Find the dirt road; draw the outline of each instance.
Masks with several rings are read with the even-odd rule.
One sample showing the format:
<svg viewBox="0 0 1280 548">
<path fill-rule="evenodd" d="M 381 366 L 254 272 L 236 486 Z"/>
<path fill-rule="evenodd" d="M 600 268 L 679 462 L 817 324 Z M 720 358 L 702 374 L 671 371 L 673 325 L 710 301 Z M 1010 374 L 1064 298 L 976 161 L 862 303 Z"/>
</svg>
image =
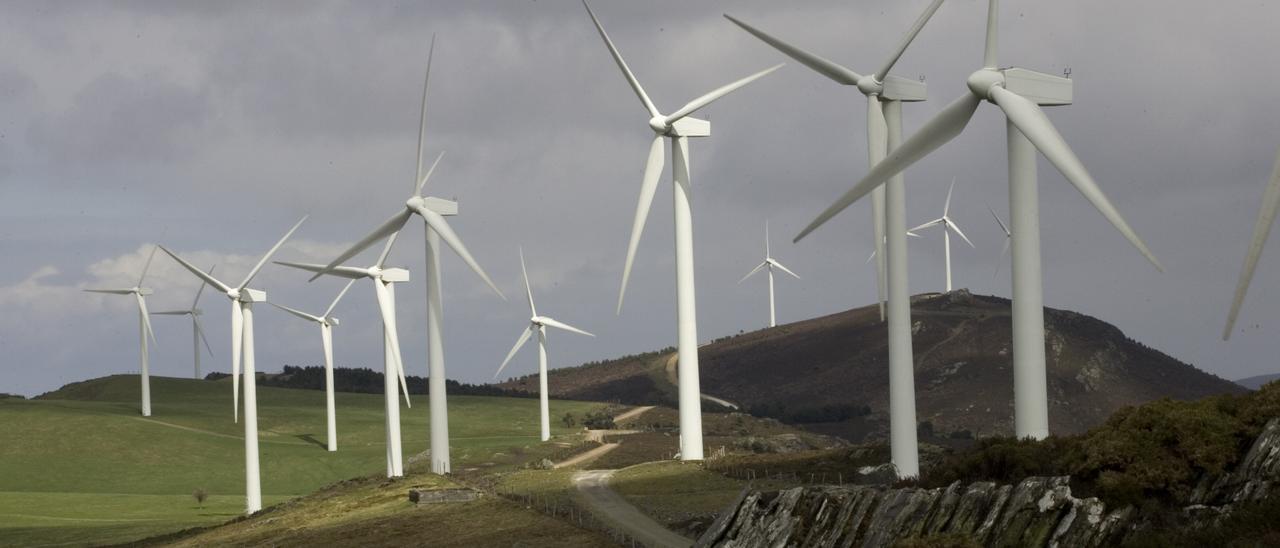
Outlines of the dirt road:
<svg viewBox="0 0 1280 548">
<path fill-rule="evenodd" d="M 677 534 L 645 515 L 608 487 L 609 480 L 615 471 L 611 470 L 594 470 L 575 473 L 573 480 L 575 485 L 592 512 L 602 519 L 631 536 L 646 546 L 670 548 L 684 548 L 693 545 L 693 540 Z"/>
</svg>

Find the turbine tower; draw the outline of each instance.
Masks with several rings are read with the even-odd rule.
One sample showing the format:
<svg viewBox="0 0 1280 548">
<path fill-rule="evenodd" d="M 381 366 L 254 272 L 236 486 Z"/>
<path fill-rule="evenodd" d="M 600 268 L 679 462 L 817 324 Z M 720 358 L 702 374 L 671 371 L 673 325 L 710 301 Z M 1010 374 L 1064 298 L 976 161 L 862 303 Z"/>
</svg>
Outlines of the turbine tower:
<svg viewBox="0 0 1280 548">
<path fill-rule="evenodd" d="M 318 316 L 309 314 L 295 309 L 274 303 L 269 303 L 274 306 L 299 318 L 316 323 L 320 328 L 325 370 L 327 434 L 327 450 L 333 452 L 337 450 L 335 403 L 333 369 L 332 328 L 339 325 L 339 319 L 331 315 L 335 307 L 356 280 L 352 278 L 338 294 L 324 313 Z"/>
<path fill-rule="evenodd" d="M 522 274 L 531 315 L 530 324 L 520 336 L 494 375 L 495 380 L 511 360 L 518 350 L 525 344 L 532 335 L 536 333 L 538 337 L 539 361 L 539 384 L 540 406 L 541 440 L 547 442 L 550 438 L 550 427 L 549 398 L 547 372 L 546 327 L 550 326 L 570 332 L 594 337 L 593 334 L 545 316 L 539 316 L 534 305 L 533 299 L 525 265 L 522 249 L 520 255 Z"/>
<path fill-rule="evenodd" d="M 912 232 L 936 226 L 941 226 L 943 230 L 944 241 L 946 293 L 950 293 L 953 289 L 952 280 L 950 234 L 952 232 L 959 236 L 973 248 L 973 244 L 962 231 L 954 220 L 949 217 L 949 209 L 955 182 L 954 178 L 948 190 L 943 212 L 941 217 L 918 226 L 911 229 Z"/>
<path fill-rule="evenodd" d="M 425 129 L 426 94 L 434 42 L 433 37 L 424 84 L 417 153 L 416 189 L 406 202 L 403 210 L 395 214 L 374 231 L 328 264 L 324 270 L 330 270 L 382 239 L 397 233 L 412 216 L 417 215 L 423 218 L 426 250 L 427 315 L 430 427 L 430 449 L 432 472 L 445 475 L 451 472 L 444 357 L 443 352 L 442 327 L 443 319 L 440 259 L 441 240 L 452 249 L 502 300 L 506 298 L 474 259 L 444 218 L 458 214 L 458 202 L 421 195 L 427 181 L 443 153 L 436 160 L 426 174 L 422 174 L 422 147 Z"/>
<path fill-rule="evenodd" d="M 153 248 L 144 266 L 143 270 L 136 285 L 130 288 L 116 289 L 84 289 L 88 292 L 123 295 L 133 295 L 138 308 L 140 341 L 140 352 L 141 414 L 145 417 L 151 416 L 151 405 L 149 375 L 149 350 L 147 341 L 148 335 L 152 342 L 156 343 L 145 301 L 145 297 L 153 293 L 153 289 L 141 286 L 144 280 L 157 248 Z"/>
<path fill-rule="evenodd" d="M 874 168 L 866 176 L 817 217 L 796 239 L 804 236 L 878 186 L 961 133 L 983 100 L 998 105 L 1006 118 L 1008 152 L 1013 269 L 1013 349 L 1015 397 L 1015 430 L 1017 437 L 1041 439 L 1048 435 L 1048 408 L 1045 363 L 1038 204 L 1036 172 L 1037 150 L 1160 271 L 1164 269 L 1104 194 L 1039 106 L 1067 105 L 1071 102 L 1072 80 L 1019 68 L 999 68 L 997 62 L 998 0 L 990 0 L 983 67 L 967 77 L 968 93 L 950 104 Z"/>
<path fill-rule="evenodd" d="M 384 328 L 384 384 L 387 454 L 387 477 L 400 477 L 404 475 L 400 412 L 397 392 L 402 390 L 407 406 L 411 407 L 399 341 L 395 312 L 394 284 L 409 282 L 409 271 L 402 268 L 389 268 L 384 266 L 395 240 L 395 233 L 388 239 L 379 258 L 373 266 L 363 268 L 277 261 L 276 264 L 315 273 L 319 275 L 329 275 L 354 280 L 366 278 L 372 280 L 376 299 Z"/>
<path fill-rule="evenodd" d="M 867 125 L 866 129 L 869 161 L 869 167 L 884 159 L 889 145 L 888 128 L 889 123 L 901 126 L 901 102 L 917 102 L 926 100 L 926 87 L 923 82 L 888 74 L 910 44 L 941 5 L 944 0 L 934 0 L 915 22 L 898 46 L 875 73 L 864 75 L 785 42 L 725 13 L 725 17 L 746 31 L 788 56 L 841 85 L 856 87 L 866 98 Z M 888 241 L 886 230 L 886 191 L 883 185 L 873 191 L 872 207 L 873 217 L 873 232 L 877 273 L 878 302 L 882 321 L 886 320 L 887 268 L 885 248 Z"/>
<path fill-rule="evenodd" d="M 194 365 L 193 378 L 197 380 L 201 379 L 200 354 L 199 349 L 202 341 L 210 357 L 214 357 L 199 319 L 204 312 L 197 306 L 203 291 L 208 284 L 203 281 L 190 308 L 185 310 L 180 310 L 153 312 L 152 315 L 190 316 L 192 321 L 193 339 L 193 361 Z M 211 267 L 208 272 L 213 273 L 215 267 Z"/>
<path fill-rule="evenodd" d="M 776 327 L 774 284 L 773 270 L 776 268 L 800 280 L 800 277 L 779 262 L 772 258 L 770 251 L 768 222 L 766 220 L 765 231 L 765 260 L 757 266 L 737 282 L 740 284 L 762 269 L 766 269 L 768 280 L 769 314 L 769 328 Z"/>
<path fill-rule="evenodd" d="M 900 477 L 913 477 L 919 474 L 917 429 L 914 386 L 914 363 L 911 328 L 904 176 L 898 175 L 882 180 L 876 187 L 884 186 L 884 237 L 876 237 L 877 249 L 876 257 L 883 258 L 883 266 L 877 265 L 878 273 L 885 282 L 882 292 L 887 292 L 887 307 L 882 304 L 882 316 L 887 320 L 890 378 L 890 443 L 893 463 Z M 925 83 L 887 74 L 940 5 L 942 0 L 935 0 L 920 16 L 888 59 L 876 73 L 865 76 L 745 26 L 747 30 L 781 51 L 840 84 L 857 86 L 867 99 L 867 135 L 869 166 L 878 165 L 887 154 L 898 147 L 902 138 L 902 103 L 926 100 Z M 873 216 L 879 198 L 873 197 Z"/>
<path fill-rule="evenodd" d="M 301 225 L 308 218 L 304 215 L 256 264 L 242 283 L 234 288 L 210 276 L 163 246 L 159 247 L 191 273 L 224 293 L 231 302 L 231 326 L 233 369 L 233 403 L 235 421 L 239 419 L 239 389 L 241 357 L 243 353 L 245 402 L 244 417 L 245 462 L 246 482 L 246 514 L 252 514 L 262 509 L 258 442 L 255 355 L 253 323 L 253 304 L 267 301 L 266 291 L 248 288 L 249 284 L 266 263 Z"/>
<path fill-rule="evenodd" d="M 650 116 L 647 125 L 654 133 L 645 169 L 624 267 L 617 308 L 620 313 L 633 261 L 665 160 L 663 139 L 670 139 L 673 162 L 677 312 L 678 396 L 680 420 L 680 459 L 685 460 L 702 460 L 704 451 L 702 436 L 698 366 L 691 200 L 692 188 L 689 166 L 689 138 L 710 136 L 710 121 L 693 118 L 689 115 L 731 92 L 782 67 L 778 65 L 718 88 L 693 100 L 667 116 L 659 112 L 625 62 L 600 23 L 584 0 L 583 4 L 616 64 Z"/>
<path fill-rule="evenodd" d="M 1278 152 L 1275 166 L 1272 173 L 1270 182 L 1264 193 L 1250 246 L 1247 253 L 1223 334 L 1223 341 L 1228 340 L 1237 318 L 1253 276 L 1256 267 L 1280 206 L 1280 152 Z"/>
</svg>

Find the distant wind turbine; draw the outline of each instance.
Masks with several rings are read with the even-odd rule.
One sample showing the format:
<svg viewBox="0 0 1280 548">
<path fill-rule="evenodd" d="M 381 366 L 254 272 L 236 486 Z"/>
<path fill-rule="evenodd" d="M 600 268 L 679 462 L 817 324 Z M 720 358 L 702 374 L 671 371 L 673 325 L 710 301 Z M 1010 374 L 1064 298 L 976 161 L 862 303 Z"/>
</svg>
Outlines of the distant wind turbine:
<svg viewBox="0 0 1280 548">
<path fill-rule="evenodd" d="M 941 217 L 915 227 L 909 231 L 913 232 L 936 226 L 941 226 L 943 230 L 944 240 L 946 292 L 951 292 L 953 287 L 952 282 L 951 254 L 950 243 L 950 233 L 954 232 L 973 248 L 973 244 L 949 215 L 949 209 L 956 179 L 952 179 L 944 206 L 943 213 Z"/>
<path fill-rule="evenodd" d="M 333 365 L 332 328 L 339 325 L 339 319 L 331 315 L 335 307 L 356 280 L 352 278 L 338 294 L 323 314 L 316 316 L 288 307 L 274 303 L 269 303 L 284 311 L 302 319 L 316 323 L 320 328 L 325 370 L 327 434 L 327 449 L 332 452 L 337 450 L 335 403 Z"/>
<path fill-rule="evenodd" d="M 777 65 L 718 88 L 691 101 L 669 115 L 662 114 L 651 100 L 625 62 L 600 23 L 584 0 L 583 4 L 616 64 L 650 116 L 647 124 L 654 134 L 645 168 L 623 272 L 617 307 L 619 314 L 638 245 L 665 161 L 664 140 L 670 139 L 673 161 L 677 315 L 677 365 L 681 460 L 702 460 L 704 452 L 702 431 L 697 348 L 696 310 L 691 200 L 692 184 L 689 169 L 689 137 L 710 137 L 710 121 L 693 118 L 689 115 L 720 98 L 784 66 Z"/>
<path fill-rule="evenodd" d="M 739 280 L 739 284 L 758 272 L 762 269 L 766 270 L 768 281 L 769 313 L 769 327 L 776 327 L 776 322 L 774 286 L 773 270 L 776 268 L 800 280 L 800 277 L 779 262 L 771 257 L 770 248 L 768 222 L 766 220 L 765 229 L 765 256 L 764 261 Z"/>
<path fill-rule="evenodd" d="M 442 153 L 424 175 L 422 150 L 425 137 L 425 123 L 427 88 L 434 46 L 433 36 L 424 82 L 417 152 L 416 189 L 404 204 L 404 209 L 394 215 L 371 233 L 326 265 L 326 270 L 336 267 L 375 243 L 396 233 L 415 215 L 423 218 L 426 250 L 427 321 L 428 379 L 430 418 L 430 453 L 432 472 L 446 475 L 451 472 L 445 366 L 442 331 L 443 318 L 440 250 L 442 239 L 502 300 L 506 298 L 476 261 L 444 218 L 458 215 L 458 202 L 422 195 L 424 188 Z"/>
<path fill-rule="evenodd" d="M 354 280 L 366 278 L 371 279 L 384 330 L 384 387 L 387 451 L 387 477 L 400 477 L 404 475 L 400 412 L 397 392 L 402 390 L 407 406 L 411 407 L 399 341 L 395 310 L 394 283 L 409 282 L 410 272 L 403 268 L 387 268 L 385 264 L 395 240 L 394 232 L 384 246 L 383 251 L 374 265 L 365 268 L 276 261 L 280 265 L 311 272 Z"/>
<path fill-rule="evenodd" d="M 1005 235 L 1006 235 L 1000 256 L 997 263 L 992 277 L 997 277 L 1004 260 L 1010 249 L 1011 239 L 1012 235 L 1005 223 L 994 211 L 988 204 L 987 208 Z"/>
<path fill-rule="evenodd" d="M 123 295 L 133 295 L 138 308 L 140 340 L 140 352 L 141 412 L 142 416 L 147 417 L 151 416 L 151 403 L 149 377 L 149 351 L 147 341 L 148 335 L 152 342 L 156 343 L 145 301 L 146 296 L 152 294 L 154 290 L 142 286 L 143 282 L 156 251 L 153 246 L 136 285 L 130 288 L 114 289 L 85 289 L 86 292 Z"/>
<path fill-rule="evenodd" d="M 245 419 L 244 426 L 247 515 L 262 509 L 258 440 L 255 356 L 253 320 L 253 304 L 267 301 L 266 291 L 248 288 L 249 284 L 267 262 L 308 217 L 304 215 L 260 260 L 238 286 L 232 287 L 204 272 L 166 248 L 159 247 L 191 273 L 224 293 L 232 303 L 231 326 L 233 369 L 233 402 L 236 421 L 239 416 L 239 382 L 242 353 L 244 365 Z"/>
<path fill-rule="evenodd" d="M 999 68 L 997 61 L 998 0 L 989 0 L 986 42 L 983 66 L 967 78 L 968 92 L 940 112 L 817 217 L 796 238 L 801 238 L 895 175 L 959 135 L 984 100 L 999 106 L 1006 119 L 1013 265 L 1013 301 L 1012 306 L 1015 409 L 1015 432 L 1018 437 L 1041 439 L 1048 436 L 1048 403 L 1044 347 L 1044 330 L 1036 166 L 1037 150 L 1110 222 L 1159 270 L 1164 270 L 1150 250 L 1118 212 L 1039 106 L 1071 104 L 1073 80 L 1019 68 Z"/>
<path fill-rule="evenodd" d="M 155 315 L 190 316 L 192 321 L 193 337 L 193 360 L 194 366 L 193 379 L 201 379 L 200 354 L 199 349 L 202 341 L 210 357 L 214 357 L 200 322 L 200 317 L 203 313 L 198 304 L 203 291 L 208 284 L 203 281 L 190 308 L 186 310 L 179 310 L 155 312 L 150 314 Z M 215 271 L 212 265 L 207 273 L 211 274 Z"/>
<path fill-rule="evenodd" d="M 546 441 L 550 439 L 549 393 L 548 389 L 546 339 L 546 327 L 549 326 L 575 333 L 594 337 L 593 334 L 545 316 L 539 316 L 535 307 L 525 265 L 522 249 L 520 255 L 522 274 L 531 315 L 530 324 L 520 336 L 494 375 L 495 380 L 517 352 L 528 340 L 532 335 L 537 334 L 538 338 L 539 362 L 539 384 L 540 406 L 541 440 Z"/>
<path fill-rule="evenodd" d="M 1223 341 L 1228 340 L 1241 308 L 1263 249 L 1280 207 L 1280 153 L 1278 153 L 1276 163 L 1272 173 L 1270 182 L 1264 193 L 1249 249 L 1248 249 L 1223 334 Z"/>
</svg>

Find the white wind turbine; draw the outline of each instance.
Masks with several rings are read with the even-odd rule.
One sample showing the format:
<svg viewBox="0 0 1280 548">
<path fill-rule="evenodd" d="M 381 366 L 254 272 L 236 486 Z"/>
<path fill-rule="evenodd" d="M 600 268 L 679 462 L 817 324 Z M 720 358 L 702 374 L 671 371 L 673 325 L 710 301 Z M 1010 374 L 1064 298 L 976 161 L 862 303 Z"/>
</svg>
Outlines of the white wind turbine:
<svg viewBox="0 0 1280 548">
<path fill-rule="evenodd" d="M 239 389 L 241 358 L 244 365 L 245 420 L 244 425 L 246 488 L 246 514 L 252 514 L 262 509 L 258 440 L 255 356 L 253 321 L 253 304 L 267 301 L 266 291 L 248 288 L 249 284 L 266 263 L 301 225 L 308 217 L 304 215 L 260 260 L 238 286 L 232 287 L 204 272 L 166 248 L 159 246 L 178 263 L 205 282 L 223 292 L 231 302 L 231 327 L 233 370 L 233 401 L 235 421 L 239 416 Z"/>
<path fill-rule="evenodd" d="M 372 280 L 384 330 L 384 383 L 387 459 L 387 477 L 403 477 L 403 456 L 397 388 L 402 391 L 407 405 L 411 407 L 399 341 L 395 310 L 394 283 L 404 283 L 409 281 L 409 270 L 402 268 L 389 268 L 384 266 L 395 240 L 394 234 L 387 241 L 377 262 L 372 266 L 365 268 L 276 261 L 279 265 L 300 269 L 322 275 L 328 275 L 354 280 L 366 278 Z"/>
<path fill-rule="evenodd" d="M 1008 253 L 1010 249 L 1012 235 L 1004 221 L 999 217 L 989 205 L 986 205 L 989 211 L 1005 235 L 1006 235 L 1000 256 L 993 274 L 993 278 L 997 276 L 1003 263 L 1004 258 Z"/>
<path fill-rule="evenodd" d="M 693 100 L 669 115 L 663 115 L 649 98 L 584 0 L 583 4 L 615 62 L 650 116 L 648 127 L 655 133 L 648 155 L 624 267 L 617 308 L 620 313 L 633 261 L 665 160 L 663 141 L 670 138 L 673 161 L 677 315 L 677 354 L 678 396 L 680 420 L 680 459 L 685 460 L 702 460 L 704 451 L 702 439 L 697 341 L 691 201 L 692 191 L 689 167 L 689 138 L 710 136 L 710 121 L 693 118 L 689 115 L 731 92 L 784 66 L 778 65 L 718 88 Z"/>
<path fill-rule="evenodd" d="M 541 440 L 546 441 L 550 439 L 549 395 L 547 373 L 546 327 L 549 326 L 575 333 L 594 337 L 593 334 L 545 316 L 539 316 L 534 305 L 533 299 L 525 265 L 522 249 L 520 255 L 522 274 L 531 315 L 530 324 L 520 336 L 494 375 L 495 380 L 517 352 L 535 332 L 538 337 L 539 363 L 539 384 L 540 406 Z"/>
<path fill-rule="evenodd" d="M 440 266 L 440 252 L 442 239 L 502 300 L 506 298 L 479 265 L 443 217 L 458 215 L 458 202 L 422 195 L 423 188 L 441 157 L 438 157 L 426 174 L 422 174 L 422 145 L 424 140 L 427 87 L 434 44 L 433 36 L 424 83 L 417 152 L 416 190 L 405 203 L 404 209 L 394 215 L 371 233 L 326 265 L 326 271 L 340 264 L 382 239 L 397 233 L 412 216 L 417 215 L 423 218 L 426 250 L 427 328 L 429 383 L 430 449 L 432 472 L 445 475 L 451 472 L 445 369 L 442 334 L 443 317 Z"/>
<path fill-rule="evenodd" d="M 942 226 L 944 238 L 946 293 L 952 292 L 952 279 L 950 239 L 950 233 L 954 232 L 973 248 L 975 246 L 962 231 L 954 220 L 949 217 L 949 209 L 955 182 L 953 177 L 944 206 L 943 215 L 939 218 L 910 229 L 913 232 L 936 226 Z"/>
<path fill-rule="evenodd" d="M 198 308 L 198 303 L 208 282 L 202 282 L 194 300 L 189 309 L 157 312 L 153 312 L 152 315 L 190 316 L 192 321 L 193 339 L 193 360 L 194 366 L 193 379 L 201 379 L 200 354 L 199 349 L 202 341 L 210 357 L 214 357 L 200 322 L 200 316 L 204 314 L 202 309 Z M 208 272 L 213 273 L 215 267 L 211 267 Z"/>
<path fill-rule="evenodd" d="M 153 293 L 153 289 L 141 286 L 144 280 L 156 250 L 153 246 L 136 285 L 130 288 L 112 289 L 85 289 L 86 292 L 123 295 L 133 295 L 138 308 L 140 340 L 140 352 L 141 414 L 145 417 L 151 416 L 151 405 L 149 375 L 149 352 L 147 339 L 149 335 L 152 342 L 156 343 L 145 301 L 145 297 Z"/>
<path fill-rule="evenodd" d="M 764 261 L 757 266 L 737 282 L 740 284 L 762 269 L 766 269 L 768 280 L 769 314 L 769 327 L 776 327 L 776 322 L 773 269 L 776 268 L 800 280 L 800 277 L 779 262 L 772 258 L 770 250 L 768 222 L 766 220 L 765 231 L 765 256 Z"/>
<path fill-rule="evenodd" d="M 1270 182 L 1264 193 L 1250 246 L 1245 259 L 1229 314 L 1226 326 L 1223 332 L 1223 341 L 1228 340 L 1237 318 L 1271 228 L 1280 209 L 1280 152 L 1275 163 Z"/>
<path fill-rule="evenodd" d="M 827 59 L 787 43 L 727 14 L 726 18 L 756 37 L 788 56 L 841 85 L 854 86 L 866 97 L 867 123 L 867 138 L 869 166 L 875 165 L 884 158 L 890 146 L 890 133 L 900 135 L 901 121 L 901 103 L 925 101 L 927 88 L 923 82 L 888 74 L 910 44 L 941 5 L 944 0 L 934 0 L 915 22 L 890 56 L 875 73 L 863 75 Z M 887 204 L 885 186 L 881 185 L 873 191 L 872 207 L 873 217 L 874 256 L 877 264 L 877 279 L 878 301 L 882 321 L 886 318 L 887 273 L 885 248 L 888 242 L 886 212 Z"/>
<path fill-rule="evenodd" d="M 344 287 L 322 315 L 316 316 L 288 307 L 274 303 L 269 303 L 280 309 L 302 319 L 317 323 L 320 329 L 325 370 L 327 425 L 327 449 L 332 452 L 337 450 L 335 404 L 333 369 L 332 327 L 340 325 L 339 319 L 331 315 L 335 307 L 356 280 L 352 279 Z"/>
<path fill-rule="evenodd" d="M 966 82 L 969 92 L 943 109 L 919 131 L 874 167 L 866 176 L 817 217 L 796 237 L 797 241 L 890 178 L 960 134 L 984 99 L 1000 107 L 1007 121 L 1013 272 L 1013 339 L 1016 436 L 1040 439 L 1048 435 L 1048 405 L 1045 366 L 1036 164 L 1037 149 L 1110 222 L 1159 270 L 1164 270 L 1149 249 L 1117 211 L 1039 106 L 1071 104 L 1072 80 L 1019 68 L 999 68 L 997 62 L 998 0 L 990 0 L 983 67 L 970 75 Z"/>
</svg>

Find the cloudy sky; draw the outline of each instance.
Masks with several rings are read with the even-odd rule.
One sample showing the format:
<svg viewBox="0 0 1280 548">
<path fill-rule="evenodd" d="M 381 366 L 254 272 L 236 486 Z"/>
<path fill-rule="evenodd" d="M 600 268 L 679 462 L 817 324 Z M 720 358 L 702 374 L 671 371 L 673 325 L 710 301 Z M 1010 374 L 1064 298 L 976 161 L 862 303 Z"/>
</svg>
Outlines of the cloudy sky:
<svg viewBox="0 0 1280 548">
<path fill-rule="evenodd" d="M 450 378 L 486 381 L 528 320 L 519 282 L 518 246 L 524 246 L 540 311 L 597 333 L 598 339 L 552 334 L 551 362 L 562 366 L 675 344 L 670 178 L 655 201 L 621 317 L 613 309 L 650 131 L 646 114 L 611 61 L 578 1 L 485 2 L 3 3 L 0 21 L 0 391 L 33 395 L 75 380 L 137 370 L 137 323 L 130 299 L 81 293 L 85 287 L 133 285 L 152 243 L 159 242 L 235 282 L 301 214 L 312 215 L 279 258 L 324 262 L 400 208 L 412 189 L 421 84 L 431 34 L 438 36 L 429 100 L 427 154 L 449 151 L 427 190 L 461 203 L 452 225 L 511 300 L 499 300 L 453 254 L 445 255 L 446 354 Z M 1111 198 L 1169 270 L 1158 274 L 1047 162 L 1040 162 L 1045 302 L 1111 321 L 1136 339 L 1228 379 L 1273 372 L 1280 324 L 1280 250 L 1265 255 L 1235 338 L 1224 344 L 1219 336 L 1260 198 L 1280 140 L 1274 29 L 1280 4 L 1260 0 L 1220 2 L 1008 0 L 1002 10 L 1001 62 L 1057 74 L 1071 67 L 1076 103 L 1048 113 Z M 735 282 L 761 259 L 764 221 L 772 222 L 775 256 L 805 278 L 778 280 L 779 320 L 795 321 L 874 302 L 869 205 L 859 203 L 797 246 L 789 239 L 867 169 L 862 95 L 794 63 L 706 108 L 715 135 L 692 143 L 700 339 L 760 328 L 767 320 L 764 279 Z M 927 0 L 828 2 L 597 2 L 594 8 L 657 105 L 668 112 L 707 90 L 786 59 L 720 16 L 726 12 L 865 73 L 876 68 Z M 985 203 L 1007 218 L 1004 126 L 996 108 L 985 105 L 965 134 L 908 172 L 908 222 L 920 223 L 938 216 L 951 178 L 958 180 L 952 215 L 977 246 L 954 248 L 956 284 L 979 293 L 1009 295 L 1007 268 L 993 277 L 1003 238 Z M 962 92 L 964 77 L 981 63 L 986 2 L 949 0 L 894 70 L 901 76 L 927 78 L 931 100 L 904 108 L 908 134 Z M 422 227 L 415 221 L 402 235 L 391 261 L 411 268 L 415 280 L 398 292 L 404 352 L 411 374 L 425 375 Z M 297 319 L 264 306 L 257 315 L 259 368 L 320 363 L 318 332 Z M 372 290 L 362 283 L 338 307 L 337 360 L 341 366 L 378 366 L 381 354 Z M 318 313 L 342 286 L 271 266 L 254 282 L 278 302 Z M 159 317 L 151 373 L 181 377 L 191 373 L 191 327 L 182 319 Z M 149 277 L 152 310 L 186 306 L 197 288 L 194 278 L 160 254 Z M 912 293 L 942 289 L 940 234 L 911 242 Z M 207 292 L 202 305 L 214 353 L 207 368 L 229 370 L 228 306 L 225 297 Z M 508 371 L 531 373 L 536 357 L 528 349 Z"/>
</svg>

